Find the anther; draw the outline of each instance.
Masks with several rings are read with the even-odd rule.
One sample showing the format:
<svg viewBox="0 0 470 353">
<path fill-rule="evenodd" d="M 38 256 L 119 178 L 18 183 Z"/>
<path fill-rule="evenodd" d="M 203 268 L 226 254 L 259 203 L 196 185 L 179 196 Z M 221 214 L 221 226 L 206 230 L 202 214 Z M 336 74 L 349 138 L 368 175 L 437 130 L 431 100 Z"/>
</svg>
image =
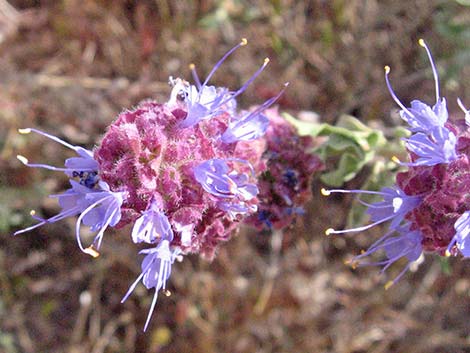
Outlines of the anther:
<svg viewBox="0 0 470 353">
<path fill-rule="evenodd" d="M 398 164 L 402 163 L 401 162 L 398 157 L 394 156 L 391 158 L 392 161 Z"/>
<path fill-rule="evenodd" d="M 322 195 L 325 196 L 330 196 L 331 194 L 332 193 L 328 190 L 324 188 L 320 188 L 322 189 L 320 190 Z"/>
<path fill-rule="evenodd" d="M 419 39 L 418 42 L 419 45 L 423 47 L 426 47 L 425 41 L 423 39 Z"/>
<path fill-rule="evenodd" d="M 394 284 L 394 281 L 388 281 L 385 285 L 384 287 L 386 291 L 387 290 Z"/>
<path fill-rule="evenodd" d="M 264 65 L 267 65 L 270 61 L 270 59 L 269 58 L 265 58 L 264 61 Z"/>
<path fill-rule="evenodd" d="M 93 257 L 94 258 L 96 258 L 101 254 L 93 248 L 93 245 L 92 245 L 89 247 L 84 249 L 83 252 Z"/>
<path fill-rule="evenodd" d="M 26 165 L 28 164 L 28 159 L 25 157 L 21 155 L 17 155 L 17 159 L 21 162 Z"/>
<path fill-rule="evenodd" d="M 170 291 L 166 289 L 164 290 L 163 291 L 164 295 L 168 296 L 167 297 L 171 296 L 171 291 Z"/>
<path fill-rule="evenodd" d="M 445 256 L 448 257 L 452 256 L 451 255 L 451 252 L 448 250 L 445 251 Z"/>
<path fill-rule="evenodd" d="M 390 68 L 388 65 L 384 67 L 385 73 L 388 74 L 390 73 Z"/>
<path fill-rule="evenodd" d="M 328 228 L 325 232 L 325 236 L 326 234 L 327 236 L 335 232 L 336 231 L 332 228 Z"/>
<path fill-rule="evenodd" d="M 36 215 L 36 211 L 34 209 L 30 211 L 30 216 L 35 216 Z"/>
<path fill-rule="evenodd" d="M 23 129 L 18 129 L 18 132 L 21 134 L 28 134 L 32 131 L 31 130 L 30 128 L 27 128 Z"/>
<path fill-rule="evenodd" d="M 189 69 L 192 70 L 196 69 L 195 68 L 195 64 L 194 63 L 190 63 L 189 65 Z"/>
<path fill-rule="evenodd" d="M 246 38 L 242 38 L 240 44 L 242 46 L 248 45 L 247 44 L 248 42 Z"/>
</svg>

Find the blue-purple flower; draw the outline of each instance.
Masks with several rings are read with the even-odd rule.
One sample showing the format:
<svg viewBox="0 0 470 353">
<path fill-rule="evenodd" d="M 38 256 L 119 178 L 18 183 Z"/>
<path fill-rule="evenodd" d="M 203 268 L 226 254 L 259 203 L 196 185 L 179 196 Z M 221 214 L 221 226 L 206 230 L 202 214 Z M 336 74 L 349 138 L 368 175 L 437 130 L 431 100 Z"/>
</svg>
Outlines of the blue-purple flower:
<svg viewBox="0 0 470 353">
<path fill-rule="evenodd" d="M 430 166 L 442 163 L 448 163 L 457 158 L 456 143 L 456 137 L 454 133 L 448 129 L 445 125 L 448 119 L 448 113 L 445 98 L 440 98 L 439 88 L 438 73 L 429 49 L 423 40 L 419 40 L 419 44 L 425 48 L 429 58 L 435 82 L 436 102 L 432 107 L 418 100 L 413 100 L 409 109 L 398 99 L 391 86 L 389 79 L 390 67 L 385 66 L 385 77 L 387 86 L 392 97 L 401 108 L 400 115 L 410 126 L 410 130 L 414 134 L 409 138 L 404 140 L 409 151 L 414 153 L 418 157 L 416 161 L 402 164 L 407 165 L 425 165 Z"/>
<path fill-rule="evenodd" d="M 247 40 L 242 38 L 242 41 L 226 53 L 217 63 L 202 84 L 195 69 L 195 65 L 190 65 L 194 80 L 196 85 L 191 85 L 180 80 L 175 82 L 170 102 L 174 102 L 178 97 L 186 104 L 187 112 L 186 118 L 180 123 L 180 127 L 185 128 L 193 126 L 203 119 L 208 119 L 216 115 L 227 111 L 232 114 L 235 106 L 235 98 L 246 90 L 247 88 L 264 69 L 270 61 L 267 58 L 259 69 L 235 92 L 231 92 L 227 89 L 207 85 L 214 74 L 226 59 L 237 49 L 247 44 Z"/>
<path fill-rule="evenodd" d="M 151 244 L 163 239 L 170 241 L 173 241 L 173 231 L 168 219 L 162 211 L 157 203 L 154 201 L 147 210 L 143 212 L 142 216 L 136 220 L 133 227 L 131 236 L 134 243 L 138 243 L 143 242 Z"/>
<path fill-rule="evenodd" d="M 76 223 L 76 238 L 79 246 L 82 251 L 95 257 L 99 255 L 98 251 L 100 247 L 104 233 L 108 226 L 115 226 L 121 219 L 121 206 L 125 197 L 125 192 L 111 192 L 108 184 L 98 178 L 98 163 L 94 160 L 92 152 L 81 147 L 72 145 L 54 136 L 35 129 L 19 129 L 20 133 L 25 134 L 34 132 L 53 140 L 77 152 L 79 156 L 70 158 L 65 161 L 65 168 L 56 167 L 44 164 L 38 164 L 30 163 L 24 156 L 17 156 L 21 162 L 30 167 L 35 167 L 58 171 L 62 171 L 71 178 L 78 178 L 80 182 L 70 179 L 71 187 L 62 194 L 50 196 L 57 198 L 62 210 L 59 214 L 48 219 L 44 219 L 38 216 L 32 210 L 31 214 L 39 223 L 13 233 L 17 235 L 32 230 L 47 223 L 53 223 L 68 217 L 79 216 Z M 90 227 L 91 231 L 97 232 L 93 243 L 87 248 L 83 247 L 80 235 L 80 228 L 82 223 Z"/>
<path fill-rule="evenodd" d="M 389 231 L 372 245 L 368 250 L 353 258 L 351 265 L 356 266 L 374 265 L 383 266 L 382 273 L 388 269 L 394 262 L 403 257 L 407 258 L 408 264 L 393 281 L 389 281 L 386 285 L 387 288 L 397 282 L 409 268 L 410 264 L 418 259 L 423 250 L 421 245 L 422 237 L 420 231 L 410 231 L 408 222 L 404 223 L 406 216 L 421 204 L 423 197 L 419 195 L 407 195 L 403 190 L 398 187 L 385 187 L 378 191 L 354 190 L 347 190 L 337 189 L 329 190 L 321 189 L 323 195 L 328 196 L 332 193 L 350 193 L 370 195 L 376 195 L 382 197 L 383 201 L 370 203 L 358 200 L 361 204 L 367 207 L 367 212 L 370 216 L 372 223 L 359 227 L 341 230 L 327 229 L 325 234 L 341 234 L 351 232 L 360 232 L 371 228 L 382 223 L 390 221 L 389 227 Z M 362 259 L 380 250 L 384 250 L 388 259 L 378 262 L 362 262 Z M 399 236 L 392 236 L 397 233 Z"/>
<path fill-rule="evenodd" d="M 385 272 L 390 266 L 401 258 L 405 258 L 409 262 L 395 278 L 394 280 L 387 282 L 385 288 L 388 288 L 399 280 L 410 267 L 413 262 L 417 261 L 423 252 L 422 243 L 422 234 L 418 231 L 414 231 L 410 230 L 410 225 L 407 223 L 404 225 L 391 230 L 378 240 L 365 251 L 351 260 L 353 266 L 367 266 L 372 265 L 383 266 L 381 273 Z M 388 259 L 376 262 L 362 262 L 362 259 L 371 255 L 383 249 Z"/>
<path fill-rule="evenodd" d="M 469 238 L 470 230 L 470 211 L 466 211 L 458 218 L 454 225 L 455 230 L 456 232 L 449 244 L 446 251 L 446 255 L 452 255 L 452 249 L 456 244 L 457 249 L 461 252 L 464 257 L 470 257 L 470 236 Z"/>
<path fill-rule="evenodd" d="M 181 249 L 178 247 L 170 247 L 170 240 L 162 239 L 155 248 L 147 249 L 140 251 L 139 254 L 144 254 L 146 255 L 142 262 L 141 268 L 142 272 L 131 286 L 121 301 L 122 304 L 127 299 L 141 280 L 147 289 L 155 288 L 155 292 L 146 322 L 144 328 L 144 332 L 146 331 L 156 304 L 158 296 L 158 292 L 161 290 L 166 291 L 166 283 L 171 274 L 171 266 L 181 253 Z"/>
<path fill-rule="evenodd" d="M 17 130 L 22 134 L 28 134 L 33 132 L 46 137 L 63 145 L 75 151 L 78 155 L 78 157 L 72 157 L 65 160 L 65 168 L 56 167 L 44 164 L 32 164 L 23 156 L 18 155 L 18 159 L 24 164 L 30 167 L 37 167 L 57 171 L 64 171 L 69 177 L 75 172 L 92 173 L 98 171 L 98 164 L 93 157 L 93 152 L 85 149 L 79 146 L 74 146 L 54 136 L 36 129 L 30 128 Z"/>
<path fill-rule="evenodd" d="M 390 67 L 386 66 L 385 69 L 385 77 L 387 86 L 392 97 L 401 108 L 400 115 L 410 126 L 410 130 L 413 132 L 420 132 L 429 133 L 436 127 L 443 127 L 447 121 L 448 115 L 445 98 L 440 98 L 439 88 L 438 73 L 429 49 L 425 43 L 421 38 L 418 43 L 425 48 L 429 58 L 435 82 L 436 102 L 434 106 L 432 107 L 418 100 L 412 100 L 410 108 L 406 108 L 402 102 L 398 99 L 391 86 L 388 76 L 390 72 Z"/>
<path fill-rule="evenodd" d="M 411 196 L 404 193 L 404 191 L 397 187 L 392 188 L 386 187 L 378 191 L 354 190 L 350 190 L 334 189 L 330 190 L 322 189 L 322 194 L 328 196 L 332 193 L 353 193 L 360 194 L 377 195 L 382 197 L 383 201 L 368 203 L 359 199 L 359 202 L 367 207 L 367 212 L 370 216 L 373 223 L 364 226 L 342 230 L 335 230 L 330 228 L 326 231 L 327 235 L 334 234 L 338 234 L 350 232 L 360 232 L 371 228 L 384 222 L 391 221 L 389 228 L 391 230 L 396 230 L 400 226 L 406 215 L 418 206 L 422 200 L 422 196 Z"/>
<path fill-rule="evenodd" d="M 246 112 L 241 115 L 241 117 L 234 116 L 230 122 L 229 126 L 226 131 L 222 134 L 221 139 L 224 143 L 232 143 L 238 141 L 248 141 L 257 139 L 264 135 L 269 125 L 269 119 L 262 113 L 278 100 L 279 98 L 284 92 L 288 85 L 288 83 L 286 83 L 281 91 L 275 96 L 269 99 L 260 106 L 251 112 Z"/>
<path fill-rule="evenodd" d="M 235 169 L 231 169 L 225 160 L 219 159 L 211 159 L 201 164 L 194 168 L 194 175 L 196 180 L 200 183 L 204 190 L 217 197 L 224 199 L 233 199 L 235 198 L 241 201 L 248 201 L 256 197 L 258 190 L 256 184 L 250 183 L 251 175 L 245 172 L 239 172 Z M 247 166 L 252 175 L 253 169 L 249 163 L 250 162 L 234 160 L 235 164 Z"/>
<path fill-rule="evenodd" d="M 419 157 L 414 162 L 404 163 L 401 164 L 410 166 L 412 165 L 417 166 L 424 165 L 431 166 L 443 163 L 449 163 L 457 159 L 458 157 L 456 150 L 457 139 L 454 133 L 444 127 L 435 127 L 429 135 L 422 133 L 417 133 L 405 140 L 407 149 Z"/>
</svg>

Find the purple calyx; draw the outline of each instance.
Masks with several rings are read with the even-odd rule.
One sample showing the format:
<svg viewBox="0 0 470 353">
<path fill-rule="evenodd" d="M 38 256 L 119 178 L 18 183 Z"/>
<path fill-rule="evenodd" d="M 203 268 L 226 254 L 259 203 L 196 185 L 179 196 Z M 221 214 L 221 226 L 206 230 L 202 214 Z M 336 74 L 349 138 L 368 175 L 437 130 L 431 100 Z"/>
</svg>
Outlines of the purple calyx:
<svg viewBox="0 0 470 353">
<path fill-rule="evenodd" d="M 165 214 L 160 209 L 157 202 L 152 202 L 147 210 L 143 212 L 142 216 L 135 221 L 132 231 L 132 239 L 134 243 L 138 243 L 143 242 L 151 244 L 163 239 L 167 240 L 171 242 L 173 239 L 173 232 L 169 221 Z"/>
</svg>

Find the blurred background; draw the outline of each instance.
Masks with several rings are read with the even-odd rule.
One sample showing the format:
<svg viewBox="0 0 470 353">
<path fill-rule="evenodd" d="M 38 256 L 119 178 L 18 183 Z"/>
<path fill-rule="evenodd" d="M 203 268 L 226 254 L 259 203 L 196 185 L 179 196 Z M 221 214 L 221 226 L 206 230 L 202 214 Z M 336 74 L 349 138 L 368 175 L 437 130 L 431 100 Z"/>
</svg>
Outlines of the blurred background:
<svg viewBox="0 0 470 353">
<path fill-rule="evenodd" d="M 191 255 L 174 266 L 170 281 L 171 297 L 160 296 L 149 331 L 141 332 L 153 294 L 140 285 L 124 305 L 119 302 L 140 271 L 140 259 L 129 239 L 130 228 L 107 232 L 100 258 L 94 259 L 80 252 L 73 234 L 74 219 L 46 226 L 14 238 L 11 233 L 32 223 L 28 212 L 33 208 L 48 218 L 59 211 L 56 201 L 46 196 L 66 189 L 68 180 L 59 173 L 28 169 L 15 158 L 18 153 L 34 161 L 60 166 L 71 152 L 38 136 L 19 136 L 17 128 L 34 127 L 55 134 L 76 145 L 92 148 L 119 112 L 148 97 L 164 103 L 169 96 L 168 76 L 192 79 L 187 65 L 194 63 L 203 78 L 222 55 L 245 36 L 249 43 L 230 57 L 210 82 L 218 86 L 239 87 L 262 63 L 266 56 L 272 60 L 263 74 L 240 98 L 241 107 L 259 103 L 278 92 L 286 80 L 291 84 L 279 103 L 281 109 L 295 115 L 314 116 L 333 125 L 342 114 L 351 114 L 365 123 L 386 128 L 401 124 L 391 112 L 397 109 L 384 84 L 384 64 L 392 68 L 391 79 L 398 95 L 405 103 L 416 97 L 432 104 L 434 97 L 434 84 L 425 51 L 416 42 L 423 37 L 430 47 L 439 70 L 443 95 L 447 98 L 451 116 L 464 117 L 455 102 L 458 96 L 470 107 L 470 3 L 466 0 L 406 0 L 216 1 L 32 0 L 0 1 L 0 353 L 67 352 L 342 352 L 470 352 L 470 262 L 455 257 L 446 262 L 431 256 L 387 291 L 383 285 L 398 274 L 403 264 L 398 264 L 381 276 L 377 267 L 366 267 L 353 270 L 343 263 L 372 243 L 382 230 L 342 237 L 324 237 L 326 227 L 344 227 L 351 204 L 351 198 L 320 196 L 321 183 L 315 180 L 307 213 L 283 233 L 261 233 L 246 229 L 221 248 L 212 264 Z M 345 187 L 360 185 L 353 180 Z"/>
</svg>

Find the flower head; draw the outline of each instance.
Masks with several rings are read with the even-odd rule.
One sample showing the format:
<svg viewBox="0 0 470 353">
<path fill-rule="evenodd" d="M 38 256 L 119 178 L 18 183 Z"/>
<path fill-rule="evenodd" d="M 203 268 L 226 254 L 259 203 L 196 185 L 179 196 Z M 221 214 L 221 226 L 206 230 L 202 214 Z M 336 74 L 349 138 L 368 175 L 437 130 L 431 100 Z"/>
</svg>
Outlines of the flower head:
<svg viewBox="0 0 470 353">
<path fill-rule="evenodd" d="M 264 112 L 270 123 L 262 139 L 266 144 L 266 149 L 264 155 L 267 165 L 267 170 L 261 174 L 259 179 L 258 212 L 246 218 L 245 222 L 260 229 L 281 229 L 291 224 L 297 216 L 303 214 L 303 206 L 311 197 L 311 183 L 313 174 L 323 169 L 323 163 L 313 152 L 313 139 L 309 136 L 299 136 L 295 128 L 281 116 L 276 108 L 271 108 Z"/>
<path fill-rule="evenodd" d="M 353 231 L 361 231 L 383 222 L 391 220 L 390 232 L 381 238 L 364 253 L 356 257 L 355 262 L 381 249 L 385 251 L 387 260 L 373 264 L 384 265 L 384 270 L 401 257 L 406 257 L 409 263 L 391 284 L 395 283 L 404 273 L 412 261 L 416 260 L 422 252 L 432 252 L 441 255 L 455 255 L 460 254 L 466 257 L 470 256 L 470 244 L 468 240 L 470 232 L 470 178 L 468 112 L 460 100 L 458 102 L 465 115 L 465 121 L 448 121 L 448 114 L 445 99 L 440 97 L 437 70 L 429 50 L 424 41 L 420 39 L 419 44 L 424 47 L 430 60 L 435 82 L 436 102 L 432 107 L 417 100 L 412 101 L 410 108 L 405 107 L 394 93 L 389 81 L 390 67 L 385 68 L 385 79 L 392 97 L 401 108 L 400 115 L 409 124 L 412 135 L 404 141 L 412 162 L 400 163 L 409 169 L 397 174 L 395 187 L 391 189 L 383 189 L 380 193 L 384 198 L 383 202 L 370 204 L 366 204 L 373 223 L 366 226 L 345 230 L 327 230 L 328 235 Z M 372 193 L 359 190 L 334 190 L 330 192 L 363 193 Z"/>
<path fill-rule="evenodd" d="M 227 241 L 244 218 L 256 213 L 259 201 L 259 177 L 266 168 L 265 153 L 266 143 L 263 137 L 268 128 L 269 121 L 264 112 L 283 94 L 284 90 L 254 109 L 238 113 L 236 99 L 261 73 L 268 63 L 268 58 L 249 79 L 236 91 L 208 85 L 209 80 L 229 55 L 247 42 L 243 40 L 222 57 L 202 84 L 192 64 L 191 69 L 195 82 L 195 86 L 182 79 L 169 79 L 173 87 L 169 102 L 159 103 L 149 100 L 142 102 L 133 109 L 123 111 L 109 127 L 94 151 L 71 145 L 51 135 L 32 129 L 21 132 L 34 131 L 74 150 L 78 156 L 67 159 L 63 169 L 43 164 L 30 164 L 22 155 L 18 158 L 28 166 L 45 168 L 64 172 L 69 176 L 72 188 L 57 196 L 62 212 L 48 219 L 36 218 L 40 223 L 15 233 L 22 233 L 47 223 L 51 223 L 70 216 L 77 216 L 76 235 L 80 249 L 96 257 L 107 227 L 120 228 L 128 224 L 133 225 L 130 237 L 133 243 L 151 244 L 151 248 L 139 252 L 146 255 L 142 263 L 142 272 L 125 296 L 123 302 L 141 280 L 148 289 L 155 288 L 155 294 L 145 326 L 147 328 L 160 290 L 165 290 L 174 260 L 181 255 L 195 253 L 211 260 L 220 244 Z M 84 248 L 79 235 L 82 224 L 97 233 L 91 247 Z M 298 176 L 287 173 L 288 184 Z"/>
</svg>

